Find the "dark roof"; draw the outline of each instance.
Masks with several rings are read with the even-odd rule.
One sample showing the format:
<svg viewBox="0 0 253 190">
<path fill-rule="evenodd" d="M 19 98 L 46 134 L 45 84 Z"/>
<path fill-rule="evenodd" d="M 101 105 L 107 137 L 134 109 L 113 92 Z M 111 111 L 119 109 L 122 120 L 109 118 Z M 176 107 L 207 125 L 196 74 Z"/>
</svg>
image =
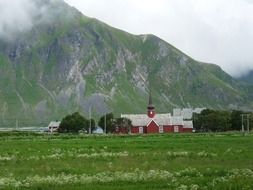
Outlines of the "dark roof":
<svg viewBox="0 0 253 190">
<path fill-rule="evenodd" d="M 149 100 L 148 107 L 153 108 L 154 108 L 154 107 L 152 99 L 151 91 L 150 90 L 149 96 Z"/>
</svg>

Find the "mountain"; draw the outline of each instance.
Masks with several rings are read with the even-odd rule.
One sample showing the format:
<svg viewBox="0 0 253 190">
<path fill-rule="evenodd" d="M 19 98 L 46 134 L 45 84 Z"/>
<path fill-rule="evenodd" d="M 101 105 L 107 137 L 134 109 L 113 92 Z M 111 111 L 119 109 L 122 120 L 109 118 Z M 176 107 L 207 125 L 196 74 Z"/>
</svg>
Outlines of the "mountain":
<svg viewBox="0 0 253 190">
<path fill-rule="evenodd" d="M 93 116 L 98 117 L 104 113 L 112 111 L 118 116 L 122 113 L 142 113 L 146 111 L 147 100 L 149 89 L 151 89 L 157 112 L 167 112 L 176 107 L 202 107 L 227 109 L 232 108 L 245 107 L 252 108 L 252 92 L 249 87 L 243 85 L 223 71 L 220 67 L 213 64 L 203 63 L 196 61 L 168 43 L 153 35 L 133 35 L 109 26 L 95 19 L 86 17 L 60 0 L 36 0 L 35 3 L 43 3 L 47 5 L 47 15 L 52 15 L 48 21 L 36 23 L 29 31 L 17 33 L 11 40 L 0 39 L 0 127 L 12 127 L 17 123 L 21 126 L 46 126 L 50 120 L 60 119 L 67 114 L 78 110 L 87 116 L 90 108 Z M 36 15 L 41 18 L 44 15 Z"/>
<path fill-rule="evenodd" d="M 240 77 L 239 80 L 252 84 L 253 84 L 253 70 L 251 71 L 247 74 L 243 76 Z"/>
</svg>

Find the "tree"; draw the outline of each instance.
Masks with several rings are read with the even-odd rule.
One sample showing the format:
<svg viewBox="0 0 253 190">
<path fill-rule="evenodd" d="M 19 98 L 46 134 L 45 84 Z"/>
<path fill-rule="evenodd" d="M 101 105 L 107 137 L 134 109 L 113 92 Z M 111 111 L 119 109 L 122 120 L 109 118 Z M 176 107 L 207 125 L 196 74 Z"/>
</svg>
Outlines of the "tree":
<svg viewBox="0 0 253 190">
<path fill-rule="evenodd" d="M 111 132 L 110 133 L 114 132 L 114 129 L 112 124 L 113 122 L 113 117 L 114 119 L 113 113 L 108 113 L 110 114 L 107 114 L 101 117 L 98 123 L 98 124 L 105 132 L 105 123 L 106 125 L 106 133 L 107 133 Z"/>
<path fill-rule="evenodd" d="M 87 126 L 89 126 L 87 131 L 89 131 L 90 126 L 91 124 L 91 133 L 92 133 L 94 129 L 95 131 L 96 125 L 95 120 L 93 119 L 88 120 L 89 124 L 88 122 L 89 125 Z"/>
<path fill-rule="evenodd" d="M 195 129 L 199 131 L 202 130 L 202 125 L 201 114 L 195 113 L 193 113 L 193 125 Z"/>
<path fill-rule="evenodd" d="M 214 124 L 216 127 L 215 126 L 215 131 L 227 131 L 231 130 L 231 112 L 227 111 L 215 111 L 214 114 L 215 118 L 213 126 Z"/>
<path fill-rule="evenodd" d="M 77 112 L 74 113 L 63 118 L 59 127 L 59 132 L 66 133 L 70 132 L 72 133 L 76 133 L 80 131 L 81 130 L 87 129 L 89 127 L 88 122 L 88 120 L 86 119 L 81 115 Z"/>
<path fill-rule="evenodd" d="M 130 119 L 126 118 L 118 118 L 114 119 L 112 124 L 115 132 L 116 128 L 117 128 L 121 131 L 125 131 L 125 129 L 127 133 L 129 133 L 131 129 L 132 123 Z"/>
<path fill-rule="evenodd" d="M 213 113 L 213 110 L 207 109 L 206 109 L 204 110 L 199 114 L 195 113 L 193 115 L 193 122 L 194 128 L 198 130 L 199 131 L 207 131 L 211 130 L 211 127 L 209 126 L 213 125 L 209 123 L 212 121 L 211 115 L 209 115 Z"/>
<path fill-rule="evenodd" d="M 250 124 L 249 122 L 250 127 L 249 125 L 251 131 L 252 129 L 253 131 L 253 113 L 251 113 L 250 116 L 249 120 Z"/>
<path fill-rule="evenodd" d="M 231 114 L 231 126 L 232 130 L 241 130 L 241 123 L 242 121 L 241 114 L 243 114 L 243 112 L 238 110 L 233 110 Z"/>
<path fill-rule="evenodd" d="M 203 110 L 200 114 L 194 114 L 193 117 L 193 122 L 194 126 L 197 130 L 204 131 L 226 131 L 231 130 L 231 114 L 229 111 L 225 111 L 213 110 L 205 109 L 207 110 Z"/>
</svg>

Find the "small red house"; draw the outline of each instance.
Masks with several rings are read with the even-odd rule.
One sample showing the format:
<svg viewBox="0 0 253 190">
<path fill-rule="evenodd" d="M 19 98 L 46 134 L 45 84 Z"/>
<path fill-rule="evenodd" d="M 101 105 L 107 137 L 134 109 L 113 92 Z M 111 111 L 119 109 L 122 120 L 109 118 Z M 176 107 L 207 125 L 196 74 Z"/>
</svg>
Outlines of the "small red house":
<svg viewBox="0 0 253 190">
<path fill-rule="evenodd" d="M 121 115 L 122 118 L 127 118 L 131 120 L 132 122 L 131 133 L 136 134 L 142 134 L 163 133 L 175 133 L 188 132 L 192 132 L 193 128 L 192 121 L 184 121 L 184 120 L 182 116 L 173 116 L 172 117 L 170 113 L 164 114 L 156 114 L 154 105 L 152 103 L 152 99 L 150 94 L 149 99 L 149 103 L 147 109 L 147 114 L 139 114 Z"/>
</svg>

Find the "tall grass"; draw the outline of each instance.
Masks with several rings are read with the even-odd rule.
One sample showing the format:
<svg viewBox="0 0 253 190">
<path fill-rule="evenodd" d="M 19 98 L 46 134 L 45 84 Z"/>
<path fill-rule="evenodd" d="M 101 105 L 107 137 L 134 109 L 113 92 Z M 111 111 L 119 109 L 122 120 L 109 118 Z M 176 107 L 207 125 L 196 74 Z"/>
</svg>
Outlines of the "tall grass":
<svg viewBox="0 0 253 190">
<path fill-rule="evenodd" d="M 253 189 L 253 135 L 243 136 L 237 133 L 187 134 L 179 134 L 135 136 L 130 136 L 124 135 L 120 136 L 112 135 L 103 136 L 75 135 L 59 135 L 28 133 L 0 133 L 0 189 L 189 189 L 193 190 L 198 189 Z"/>
</svg>

